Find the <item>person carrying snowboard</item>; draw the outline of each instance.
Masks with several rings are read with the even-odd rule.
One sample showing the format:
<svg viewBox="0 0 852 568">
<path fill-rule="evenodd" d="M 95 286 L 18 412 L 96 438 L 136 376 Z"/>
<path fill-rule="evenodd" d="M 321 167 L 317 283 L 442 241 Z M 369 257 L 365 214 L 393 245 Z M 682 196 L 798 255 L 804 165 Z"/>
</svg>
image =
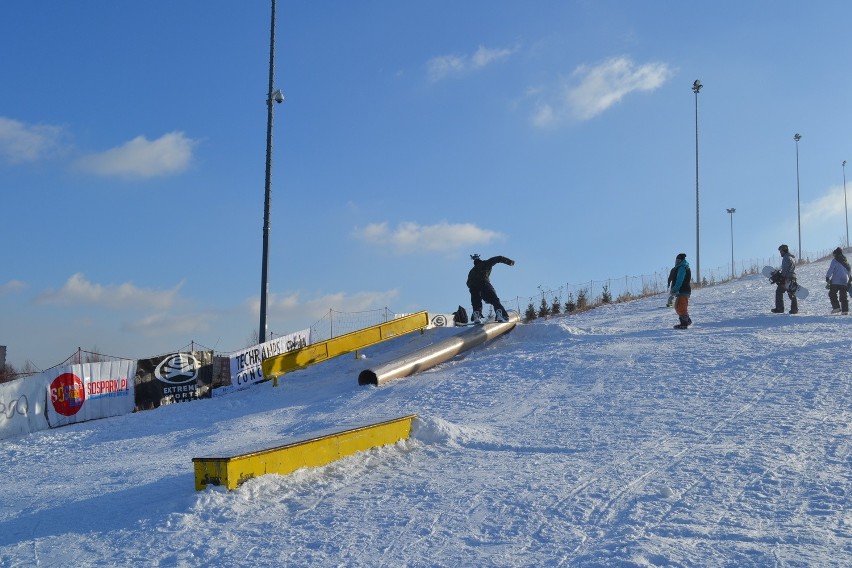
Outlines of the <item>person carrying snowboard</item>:
<svg viewBox="0 0 852 568">
<path fill-rule="evenodd" d="M 848 296 L 847 291 L 850 280 L 850 264 L 843 253 L 842 248 L 838 247 L 833 252 L 833 258 L 826 273 L 826 280 L 829 290 L 828 294 L 832 308 L 832 314 L 841 313 L 848 316 Z"/>
<path fill-rule="evenodd" d="M 795 294 L 796 284 L 795 266 L 794 255 L 789 252 L 789 247 L 785 244 L 781 244 L 778 249 L 782 259 L 781 269 L 777 273 L 775 280 L 777 287 L 775 293 L 775 307 L 770 311 L 773 313 L 784 313 L 785 309 L 783 296 L 786 293 L 790 300 L 790 314 L 794 314 L 798 313 L 797 299 Z"/>
<path fill-rule="evenodd" d="M 679 323 L 673 327 L 676 329 L 687 329 L 692 322 L 688 312 L 688 304 L 691 291 L 691 272 L 689 264 L 686 260 L 686 253 L 681 253 L 676 256 L 675 273 L 675 277 L 670 290 L 670 295 L 676 295 L 675 306 L 675 310 L 679 317 Z"/>
<path fill-rule="evenodd" d="M 495 308 L 495 321 L 502 322 L 508 321 L 508 316 L 496 293 L 495 289 L 490 282 L 490 274 L 495 264 L 500 263 L 512 266 L 516 263 L 512 260 L 503 256 L 495 256 L 483 261 L 478 254 L 472 254 L 471 258 L 473 262 L 473 266 L 469 272 L 466 283 L 470 293 L 473 312 L 471 318 L 472 323 L 481 323 L 482 317 L 483 300 Z"/>
<path fill-rule="evenodd" d="M 672 307 L 676 296 L 671 290 L 677 276 L 677 272 L 678 268 L 676 263 L 674 267 L 670 271 L 667 281 L 667 289 L 669 292 L 666 307 Z"/>
</svg>

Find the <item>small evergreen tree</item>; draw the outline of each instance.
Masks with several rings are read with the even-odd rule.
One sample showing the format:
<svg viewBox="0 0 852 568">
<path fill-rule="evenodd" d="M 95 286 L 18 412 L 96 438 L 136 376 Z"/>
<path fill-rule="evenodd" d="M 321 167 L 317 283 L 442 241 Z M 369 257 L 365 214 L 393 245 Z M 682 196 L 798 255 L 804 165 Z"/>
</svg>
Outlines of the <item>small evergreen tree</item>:
<svg viewBox="0 0 852 568">
<path fill-rule="evenodd" d="M 550 308 L 550 315 L 556 316 L 560 314 L 561 312 L 561 305 L 558 298 L 554 298 L 552 304 Z"/>
<path fill-rule="evenodd" d="M 612 297 L 608 285 L 604 285 L 602 289 L 601 302 L 605 304 L 610 304 L 612 301 Z"/>
<path fill-rule="evenodd" d="M 527 322 L 534 320 L 537 317 L 535 308 L 532 302 L 530 302 L 526 309 L 524 317 Z"/>
<path fill-rule="evenodd" d="M 573 312 L 576 308 L 576 304 L 574 298 L 573 293 L 569 292 L 566 298 L 564 305 L 564 309 L 565 313 L 569 314 Z"/>
<path fill-rule="evenodd" d="M 584 288 L 578 291 L 576 305 L 576 310 L 581 311 L 587 309 L 588 305 L 588 301 L 587 292 Z"/>
<path fill-rule="evenodd" d="M 546 301 L 544 297 L 542 297 L 541 303 L 538 312 L 538 317 L 543 318 L 547 316 L 549 312 L 549 308 Z"/>
</svg>

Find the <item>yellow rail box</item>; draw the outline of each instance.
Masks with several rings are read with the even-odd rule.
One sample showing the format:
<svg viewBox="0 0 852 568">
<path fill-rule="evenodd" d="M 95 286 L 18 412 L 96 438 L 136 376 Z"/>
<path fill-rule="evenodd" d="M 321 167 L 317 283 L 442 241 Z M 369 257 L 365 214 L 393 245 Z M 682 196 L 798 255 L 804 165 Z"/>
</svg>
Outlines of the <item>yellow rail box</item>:
<svg viewBox="0 0 852 568">
<path fill-rule="evenodd" d="M 426 328 L 429 323 L 427 311 L 423 311 L 347 334 L 266 359 L 262 364 L 262 368 L 265 379 L 276 379 L 282 374 L 307 367 L 311 365 L 343 354 L 352 352 L 410 332 Z"/>
<path fill-rule="evenodd" d="M 274 473 L 285 475 L 301 468 L 322 466 L 342 458 L 371 448 L 395 443 L 410 436 L 413 419 L 417 416 L 413 414 L 376 423 L 335 432 L 275 447 L 228 457 L 205 457 L 193 458 L 196 490 L 203 490 L 209 485 L 220 485 L 232 490 L 247 480 L 262 475 Z"/>
</svg>

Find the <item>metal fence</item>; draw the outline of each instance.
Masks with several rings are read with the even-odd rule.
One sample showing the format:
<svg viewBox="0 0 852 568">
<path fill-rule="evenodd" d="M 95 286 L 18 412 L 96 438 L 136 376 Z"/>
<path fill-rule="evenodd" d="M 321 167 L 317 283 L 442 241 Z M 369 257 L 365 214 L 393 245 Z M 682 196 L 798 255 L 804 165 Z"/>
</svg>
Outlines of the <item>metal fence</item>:
<svg viewBox="0 0 852 568">
<path fill-rule="evenodd" d="M 538 292 L 531 295 L 504 299 L 503 304 L 509 309 L 515 309 L 523 316 L 530 305 L 538 312 L 543 303 L 549 308 L 558 303 L 560 312 L 566 312 L 565 303 L 574 304 L 579 310 L 607 303 L 617 303 L 647 296 L 666 293 L 668 276 L 671 268 L 662 268 L 655 273 L 573 283 L 569 282 L 555 286 L 539 286 Z M 384 323 L 402 315 L 386 307 L 381 309 L 355 312 L 344 312 L 330 309 L 326 315 L 311 326 L 312 342 L 319 342 L 374 325 Z M 719 267 L 703 271 L 701 283 L 693 283 L 696 288 L 716 285 L 737 278 L 759 273 L 764 265 L 780 266 L 780 256 L 744 259 Z M 798 265 L 828 258 L 832 253 L 827 249 L 813 253 L 806 253 L 804 259 L 798 259 Z"/>
<path fill-rule="evenodd" d="M 523 316 L 531 305 L 537 313 L 543 304 L 551 308 L 555 303 L 563 313 L 566 303 L 575 305 L 578 310 L 597 305 L 627 301 L 638 298 L 667 292 L 667 281 L 671 267 L 662 269 L 651 274 L 594 280 L 576 283 L 567 282 L 557 286 L 539 286 L 539 291 L 531 296 L 517 296 L 513 298 L 504 299 L 503 304 L 509 309 L 515 309 Z M 693 282 L 693 287 L 697 288 L 715 285 L 745 276 L 759 273 L 764 265 L 780 266 L 780 256 L 737 260 L 733 267 L 729 264 L 702 272 L 702 282 Z M 805 264 L 825 259 L 831 255 L 829 250 L 806 254 L 804 260 L 798 259 L 796 264 Z"/>
<path fill-rule="evenodd" d="M 355 312 L 343 312 L 330 309 L 326 315 L 311 326 L 311 342 L 316 343 L 372 326 L 387 322 L 401 316 L 401 315 L 386 307 L 381 309 Z"/>
<path fill-rule="evenodd" d="M 650 274 L 612 278 L 574 283 L 567 282 L 556 286 L 539 286 L 538 292 L 531 295 L 504 299 L 503 303 L 507 309 L 515 309 L 523 316 L 530 305 L 538 312 L 543 303 L 549 307 L 558 304 L 560 312 L 564 312 L 566 303 L 575 303 L 580 310 L 602 304 L 622 302 L 641 297 L 665 293 L 670 268 L 662 268 L 658 271 Z M 328 313 L 311 326 L 312 344 L 392 320 L 406 314 L 398 314 L 387 306 L 381 309 L 353 312 L 346 312 L 329 309 Z M 779 266 L 781 261 L 778 256 L 738 260 L 733 267 L 729 264 L 703 272 L 701 283 L 694 283 L 695 287 L 710 286 L 748 275 L 759 273 L 764 265 Z M 108 361 L 124 358 L 86 351 L 79 349 L 61 363 L 50 368 L 70 364 Z M 36 369 L 27 369 L 23 372 L 12 374 L 0 369 L 0 383 L 43 372 Z M 796 260 L 800 264 L 825 260 L 831 256 L 830 249 L 806 254 L 803 259 Z M 202 346 L 193 342 L 187 347 L 191 350 Z"/>
</svg>

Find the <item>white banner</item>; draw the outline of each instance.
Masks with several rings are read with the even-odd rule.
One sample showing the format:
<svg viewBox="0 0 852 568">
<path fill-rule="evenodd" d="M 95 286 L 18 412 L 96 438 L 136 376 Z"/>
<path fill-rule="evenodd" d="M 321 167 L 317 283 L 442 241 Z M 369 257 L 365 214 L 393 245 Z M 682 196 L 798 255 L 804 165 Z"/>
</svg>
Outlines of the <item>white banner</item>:
<svg viewBox="0 0 852 568">
<path fill-rule="evenodd" d="M 233 353 L 230 357 L 230 368 L 232 387 L 226 391 L 243 388 L 263 380 L 262 363 L 265 359 L 304 347 L 310 344 L 310 328 L 279 337 L 247 349 Z"/>
<path fill-rule="evenodd" d="M 47 429 L 48 425 L 45 415 L 45 386 L 49 382 L 46 374 L 42 373 L 38 375 L 22 378 L 9 382 L 0 384 L 0 439 L 34 432 Z"/>
<path fill-rule="evenodd" d="M 446 314 L 428 313 L 429 323 L 428 328 L 437 327 L 455 327 L 454 318 L 454 313 Z"/>
<path fill-rule="evenodd" d="M 118 361 L 73 365 L 56 370 L 47 375 L 47 406 L 46 410 L 47 422 L 51 428 L 84 421 L 132 413 L 135 405 L 134 384 L 136 369 L 136 361 L 122 360 Z"/>
</svg>

